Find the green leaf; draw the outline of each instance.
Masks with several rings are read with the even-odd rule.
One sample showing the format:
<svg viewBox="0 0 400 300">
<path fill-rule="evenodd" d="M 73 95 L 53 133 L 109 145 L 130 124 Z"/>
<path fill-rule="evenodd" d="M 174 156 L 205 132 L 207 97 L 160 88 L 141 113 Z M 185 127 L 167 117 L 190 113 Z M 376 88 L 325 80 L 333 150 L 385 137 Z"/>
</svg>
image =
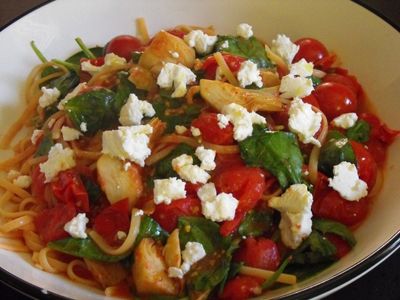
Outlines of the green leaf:
<svg viewBox="0 0 400 300">
<path fill-rule="evenodd" d="M 245 218 L 239 227 L 238 231 L 241 236 L 251 236 L 255 237 L 260 236 L 264 234 L 270 230 L 273 224 L 273 217 L 271 212 L 263 211 L 253 211 L 246 214 Z"/>
<path fill-rule="evenodd" d="M 310 76 L 311 81 L 312 79 L 313 86 L 314 88 L 321 84 L 322 80 L 322 79 L 312 75 L 313 76 Z"/>
<path fill-rule="evenodd" d="M 326 141 L 321 148 L 318 165 L 318 169 L 326 175 L 332 178 L 333 174 L 333 167 L 343 161 L 346 161 L 351 163 L 356 164 L 356 160 L 354 152 L 347 138 L 343 134 L 335 130 L 331 130 L 333 131 L 329 131 L 327 136 Z"/>
<path fill-rule="evenodd" d="M 324 234 L 328 233 L 332 233 L 337 235 L 344 239 L 352 248 L 356 245 L 356 241 L 352 232 L 343 224 L 335 221 L 324 219 L 313 219 L 313 228 Z"/>
<path fill-rule="evenodd" d="M 79 51 L 68 58 L 66 60 L 67 62 L 80 65 L 80 60 L 83 58 L 87 58 L 83 51 Z M 90 48 L 89 50 L 97 57 L 103 56 L 103 47 L 101 47 L 97 46 L 97 47 Z"/>
<path fill-rule="evenodd" d="M 275 176 L 278 180 L 281 187 L 285 188 L 292 184 L 301 183 L 302 179 L 302 172 L 303 158 L 295 136 L 293 133 L 277 131 L 279 132 L 269 132 L 264 128 L 260 126 L 254 126 L 252 136 L 239 143 L 241 155 L 247 165 L 263 167 Z"/>
<path fill-rule="evenodd" d="M 139 232 L 136 238 L 135 242 L 135 246 L 138 245 L 143 238 L 150 238 L 164 242 L 165 242 L 168 237 L 168 233 L 163 229 L 161 227 L 155 220 L 150 217 L 146 215 L 143 215 L 141 219 L 140 227 Z"/>
<path fill-rule="evenodd" d="M 120 111 L 122 107 L 126 102 L 130 94 L 133 93 L 140 99 L 145 99 L 146 95 L 146 91 L 137 89 L 133 83 L 128 80 L 129 74 L 130 73 L 125 72 L 121 71 L 123 72 L 119 72 L 117 76 L 118 76 L 119 82 L 115 89 L 115 101 L 113 107 L 114 111 L 119 115 Z"/>
<path fill-rule="evenodd" d="M 350 139 L 356 141 L 360 143 L 365 143 L 369 141 L 371 128 L 370 124 L 364 120 L 361 119 L 356 122 L 354 126 L 350 128 L 346 131 L 346 136 Z"/>
<path fill-rule="evenodd" d="M 89 238 L 83 239 L 69 238 L 59 240 L 48 243 L 48 247 L 57 251 L 71 255 L 79 257 L 86 258 L 98 261 L 107 262 L 116 262 L 121 260 L 130 254 L 116 256 L 112 256 L 105 253 Z"/>
<path fill-rule="evenodd" d="M 88 194 L 89 200 L 91 206 L 99 202 L 100 197 L 104 194 L 103 193 L 100 188 L 98 184 L 93 180 L 90 178 L 85 176 L 81 176 L 82 181 Z"/>
<path fill-rule="evenodd" d="M 43 155 L 48 155 L 49 152 L 51 147 L 54 145 L 54 142 L 52 138 L 52 134 L 49 132 L 45 134 L 42 139 L 34 156 L 34 157 L 45 156 Z"/>
<path fill-rule="evenodd" d="M 290 262 L 292 258 L 290 256 L 286 258 L 279 267 L 270 278 L 267 279 L 262 285 L 262 289 L 269 289 L 276 281 L 283 272 Z"/>
<path fill-rule="evenodd" d="M 245 39 L 241 37 L 235 36 L 218 36 L 218 39 L 215 45 L 215 52 L 226 52 L 246 58 L 252 61 L 257 64 L 259 68 L 269 68 L 273 67 L 273 65 L 266 55 L 264 44 L 258 40 L 254 37 L 250 37 L 249 39 Z M 226 42 L 229 44 L 227 48 L 221 46 Z"/>
<path fill-rule="evenodd" d="M 60 95 L 59 99 L 63 99 L 66 95 L 68 93 L 79 84 L 79 76 L 74 72 L 70 72 L 62 76 L 52 80 L 45 84 L 48 88 L 56 88 L 60 91 Z"/>
</svg>

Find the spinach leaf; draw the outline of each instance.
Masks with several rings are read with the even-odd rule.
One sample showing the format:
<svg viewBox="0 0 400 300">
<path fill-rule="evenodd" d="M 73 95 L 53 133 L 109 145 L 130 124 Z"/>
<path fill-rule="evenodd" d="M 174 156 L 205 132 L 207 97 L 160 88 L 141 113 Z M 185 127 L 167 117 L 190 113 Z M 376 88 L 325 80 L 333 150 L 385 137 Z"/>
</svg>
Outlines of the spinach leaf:
<svg viewBox="0 0 400 300">
<path fill-rule="evenodd" d="M 302 172 L 303 158 L 295 136 L 293 133 L 285 132 L 269 132 L 261 126 L 258 125 L 253 127 L 253 135 L 241 142 L 239 144 L 241 155 L 246 164 L 253 166 L 261 166 L 273 174 L 278 180 L 281 187 L 285 188 L 292 184 L 301 183 L 302 179 Z"/>
<path fill-rule="evenodd" d="M 53 141 L 51 132 L 49 132 L 45 134 L 42 139 L 34 156 L 35 157 L 43 156 L 48 154 L 50 150 L 50 148 L 54 145 L 54 141 Z"/>
<path fill-rule="evenodd" d="M 161 227 L 155 220 L 150 217 L 146 215 L 143 215 L 141 221 L 139 232 L 136 238 L 135 242 L 135 246 L 138 245 L 143 238 L 150 238 L 164 242 L 165 242 L 168 237 L 168 233 L 163 229 Z"/>
<path fill-rule="evenodd" d="M 103 193 L 100 188 L 98 184 L 95 181 L 88 177 L 84 176 L 81 175 L 81 178 L 86 190 L 88 194 L 89 200 L 91 206 L 99 202 L 99 200 Z"/>
<path fill-rule="evenodd" d="M 67 93 L 68 93 L 79 84 L 79 76 L 74 72 L 70 72 L 62 76 L 52 80 L 50 82 L 46 83 L 46 86 L 50 88 L 56 88 L 60 91 L 60 95 L 59 99 L 61 99 L 65 97 Z"/>
<path fill-rule="evenodd" d="M 314 88 L 321 84 L 322 83 L 322 79 L 318 77 L 311 75 L 313 76 L 310 76 L 311 81 L 312 79 L 313 86 Z"/>
<path fill-rule="evenodd" d="M 121 260 L 130 254 L 124 255 L 112 256 L 105 253 L 89 238 L 83 239 L 69 238 L 59 240 L 48 243 L 48 247 L 57 251 L 79 257 L 105 262 L 116 262 Z"/>
<path fill-rule="evenodd" d="M 273 65 L 267 56 L 263 43 L 258 40 L 253 36 L 248 39 L 236 36 L 218 36 L 218 39 L 215 45 L 215 51 L 224 52 L 228 52 L 232 54 L 244 57 L 252 61 L 257 64 L 259 68 L 271 68 Z M 223 47 L 224 42 L 228 42 L 228 48 Z"/>
<path fill-rule="evenodd" d="M 87 124 L 87 134 L 92 135 L 101 129 L 107 129 L 117 122 L 119 114 L 116 114 L 113 109 L 115 97 L 115 93 L 107 89 L 99 89 L 83 94 L 77 96 L 69 100 L 64 106 L 69 118 L 77 129 L 83 121 Z"/>
<path fill-rule="evenodd" d="M 288 265 L 285 271 L 286 273 L 294 275 L 297 277 L 297 281 L 299 282 L 317 274 L 332 265 L 333 261 L 327 261 L 329 262 L 324 262 L 311 265 L 307 265 L 307 268 L 303 265 L 297 264 L 292 264 Z"/>
<path fill-rule="evenodd" d="M 346 135 L 349 139 L 362 143 L 368 142 L 370 135 L 371 127 L 369 123 L 364 120 L 361 119 L 356 122 L 354 126 L 350 128 L 346 131 Z"/>
<path fill-rule="evenodd" d="M 321 149 L 318 166 L 319 171 L 323 172 L 326 176 L 332 177 L 333 173 L 333 167 L 343 161 L 346 161 L 351 163 L 356 164 L 356 160 L 354 152 L 347 138 L 343 134 L 335 130 L 331 130 L 333 131 L 329 131 L 325 142 Z"/>
<path fill-rule="evenodd" d="M 115 90 L 115 99 L 113 107 L 115 113 L 119 115 L 120 111 L 122 107 L 126 102 L 130 94 L 133 93 L 140 99 L 144 99 L 146 97 L 147 93 L 146 91 L 137 89 L 133 83 L 128 80 L 129 73 L 125 72 L 119 72 L 117 76 L 119 80 L 119 82 Z"/>
<path fill-rule="evenodd" d="M 246 214 L 245 218 L 239 227 L 238 231 L 241 236 L 251 236 L 255 237 L 260 236 L 264 234 L 270 230 L 273 224 L 273 218 L 272 213 L 265 211 L 253 211 Z"/>
<path fill-rule="evenodd" d="M 67 62 L 75 64 L 80 65 L 80 60 L 83 58 L 87 58 L 83 51 L 79 51 L 68 58 L 66 60 Z M 90 48 L 89 50 L 97 57 L 103 56 L 103 47 L 101 47 L 97 46 L 97 47 Z"/>
<path fill-rule="evenodd" d="M 337 235 L 344 239 L 351 247 L 354 247 L 356 243 L 354 236 L 350 230 L 344 225 L 338 222 L 330 220 L 324 219 L 313 219 L 313 229 L 317 230 L 323 234 L 330 233 L 336 234 Z"/>
</svg>

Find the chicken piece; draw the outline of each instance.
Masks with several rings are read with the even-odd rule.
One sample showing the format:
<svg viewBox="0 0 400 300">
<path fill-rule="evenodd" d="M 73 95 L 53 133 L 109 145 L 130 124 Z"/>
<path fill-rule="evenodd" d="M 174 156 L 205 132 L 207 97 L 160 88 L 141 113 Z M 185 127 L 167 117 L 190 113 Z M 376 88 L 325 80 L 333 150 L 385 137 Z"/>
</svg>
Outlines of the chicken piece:
<svg viewBox="0 0 400 300">
<path fill-rule="evenodd" d="M 153 294 L 174 295 L 178 295 L 180 291 L 180 285 L 178 280 L 168 277 L 167 266 L 162 254 L 163 247 L 155 242 L 153 239 L 147 238 L 141 240 L 135 251 L 135 261 L 132 267 L 132 271 L 133 279 L 136 289 L 139 294 Z"/>
<path fill-rule="evenodd" d="M 92 260 L 84 258 L 85 263 L 89 270 L 92 274 L 96 281 L 100 283 L 103 288 L 116 285 L 123 281 L 127 276 L 127 271 L 123 268 L 121 264 L 117 263 L 106 263 Z"/>
<path fill-rule="evenodd" d="M 106 195 L 108 200 L 112 204 L 125 198 L 129 199 L 130 208 L 134 206 L 138 199 L 142 194 L 144 189 L 143 182 L 139 167 L 135 164 L 125 163 L 118 159 L 105 154 L 98 159 L 97 164 L 98 180 L 101 188 Z"/>
<path fill-rule="evenodd" d="M 179 229 L 175 229 L 170 235 L 164 248 L 163 252 L 166 263 L 168 267 L 174 267 L 179 268 L 181 265 L 181 253 L 179 237 Z"/>
<path fill-rule="evenodd" d="M 157 87 L 155 79 L 150 71 L 138 65 L 134 65 L 129 71 L 130 74 L 128 79 L 134 84 L 136 88 L 144 90 L 151 92 L 156 91 Z"/>
</svg>

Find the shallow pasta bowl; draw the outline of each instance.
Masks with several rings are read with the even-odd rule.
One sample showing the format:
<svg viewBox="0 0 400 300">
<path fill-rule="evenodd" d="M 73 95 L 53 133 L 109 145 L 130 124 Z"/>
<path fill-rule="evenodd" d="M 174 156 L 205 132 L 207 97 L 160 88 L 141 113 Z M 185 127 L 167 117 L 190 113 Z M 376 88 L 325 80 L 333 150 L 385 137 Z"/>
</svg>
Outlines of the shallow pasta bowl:
<svg viewBox="0 0 400 300">
<path fill-rule="evenodd" d="M 218 32 L 232 33 L 238 23 L 246 22 L 252 25 L 257 36 L 269 42 L 277 33 L 284 33 L 294 40 L 306 36 L 317 38 L 338 54 L 344 64 L 358 79 L 364 87 L 378 114 L 391 127 L 400 128 L 400 121 L 398 117 L 400 88 L 400 34 L 392 27 L 359 5 L 348 1 L 272 1 L 259 0 L 250 2 L 231 0 L 177 1 L 89 0 L 59 0 L 45 5 L 23 17 L 0 32 L 0 64 L 1 68 L 0 95 L 0 118 L 3 131 L 22 111 L 23 104 L 20 96 L 25 78 L 29 72 L 38 62 L 29 45 L 30 40 L 35 40 L 47 57 L 65 58 L 77 49 L 73 39 L 80 35 L 88 45 L 102 44 L 118 34 L 134 34 L 134 20 L 138 17 L 145 17 L 151 33 L 180 24 L 214 25 Z M 400 208 L 400 187 L 397 182 L 400 177 L 400 141 L 396 141 L 389 150 L 383 188 L 376 200 L 367 219 L 355 232 L 358 243 L 352 252 L 324 271 L 294 286 L 282 288 L 265 294 L 260 298 L 306 298 L 321 296 L 338 288 L 356 279 L 397 249 L 400 243 L 400 219 L 398 215 Z M 48 293 L 75 299 L 103 299 L 101 292 L 71 282 L 64 277 L 42 272 L 31 265 L 29 256 L 0 250 L 1 279 L 31 295 L 42 298 Z"/>
</svg>

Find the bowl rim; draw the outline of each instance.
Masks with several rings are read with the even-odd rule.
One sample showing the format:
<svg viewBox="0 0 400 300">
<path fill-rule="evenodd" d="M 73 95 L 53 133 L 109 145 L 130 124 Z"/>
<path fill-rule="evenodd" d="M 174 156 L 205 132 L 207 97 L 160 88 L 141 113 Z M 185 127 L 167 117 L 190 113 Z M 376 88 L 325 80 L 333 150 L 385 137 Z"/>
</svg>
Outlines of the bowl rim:
<svg viewBox="0 0 400 300">
<path fill-rule="evenodd" d="M 300 291 L 294 292 L 286 296 L 281 296 L 275 299 L 297 300 L 315 298 L 313 297 L 321 296 L 338 287 L 341 288 L 351 283 L 353 279 L 357 280 L 359 277 L 352 275 L 356 274 L 362 276 L 380 262 L 387 258 L 397 250 L 400 249 L 400 229 L 394 235 L 387 240 L 384 244 L 362 260 L 350 266 L 346 269 L 332 278 L 320 283 L 310 286 L 304 290 Z M 0 267 L 0 281 L 4 284 L 27 297 L 34 299 L 71 299 L 71 298 L 52 292 L 28 282 L 21 278 Z M 400 24 L 393 21 L 376 9 L 359 0 L 350 0 L 353 2 L 374 14 L 400 33 Z M 0 32 L 30 13 L 56 0 L 49 0 L 32 7 L 23 13 L 10 20 L 0 27 Z"/>
</svg>

